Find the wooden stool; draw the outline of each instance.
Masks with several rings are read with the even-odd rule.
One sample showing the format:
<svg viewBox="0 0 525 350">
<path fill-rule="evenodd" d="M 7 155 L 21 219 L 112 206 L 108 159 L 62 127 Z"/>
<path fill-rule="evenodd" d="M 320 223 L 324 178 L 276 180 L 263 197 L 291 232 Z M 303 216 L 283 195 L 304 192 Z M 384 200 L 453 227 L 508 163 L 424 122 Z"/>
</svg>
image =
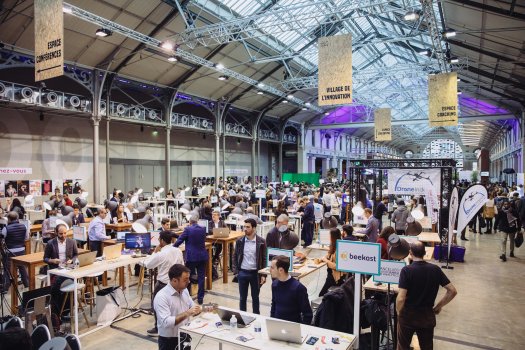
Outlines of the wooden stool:
<svg viewBox="0 0 525 350">
<path fill-rule="evenodd" d="M 94 288 L 95 284 L 100 292 L 100 285 L 98 281 L 98 277 L 103 275 L 103 272 L 99 272 L 101 273 L 96 273 L 89 275 L 85 277 L 86 287 L 86 294 L 89 293 L 89 298 L 84 297 L 85 300 L 88 305 L 89 303 L 90 309 L 90 315 L 92 318 L 92 311 L 94 304 L 95 306 L 96 296 L 94 290 Z"/>
<path fill-rule="evenodd" d="M 60 289 L 60 291 L 67 294 L 63 301 L 59 315 L 61 318 L 68 296 L 70 300 L 70 323 L 72 323 L 73 317 L 73 311 L 78 313 L 78 310 L 74 310 L 74 283 L 68 279 L 69 284 L 63 283 Z M 84 309 L 82 305 L 82 298 L 85 304 L 85 298 L 82 292 L 86 286 L 84 283 L 77 283 L 77 288 L 80 292 L 80 296 L 78 300 L 78 305 L 81 310 L 86 322 L 89 329 L 89 322 L 85 313 Z"/>
</svg>

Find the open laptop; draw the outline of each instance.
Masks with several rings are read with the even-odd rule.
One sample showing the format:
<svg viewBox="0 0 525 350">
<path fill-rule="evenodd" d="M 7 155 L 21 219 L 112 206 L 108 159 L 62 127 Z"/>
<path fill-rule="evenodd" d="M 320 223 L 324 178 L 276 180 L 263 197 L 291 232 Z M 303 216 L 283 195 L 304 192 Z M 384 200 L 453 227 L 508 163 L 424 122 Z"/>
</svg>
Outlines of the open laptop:
<svg viewBox="0 0 525 350">
<path fill-rule="evenodd" d="M 212 232 L 213 234 L 213 238 L 228 238 L 230 233 L 230 229 L 226 227 L 227 228 L 213 228 Z"/>
<path fill-rule="evenodd" d="M 121 256 L 122 250 L 122 243 L 118 243 L 114 245 L 105 246 L 103 252 L 106 259 L 106 260 L 110 260 L 119 258 Z"/>
<path fill-rule="evenodd" d="M 79 265 L 79 267 L 81 267 L 93 264 L 95 261 L 97 252 L 95 251 L 93 252 L 91 252 L 83 254 L 78 255 Z"/>
<path fill-rule="evenodd" d="M 117 231 L 116 236 L 116 242 L 121 243 L 125 243 L 125 239 L 126 233 L 131 233 L 128 231 Z"/>
<path fill-rule="evenodd" d="M 266 319 L 266 324 L 268 337 L 273 340 L 277 340 L 284 341 L 292 343 L 302 344 L 304 340 L 301 333 L 301 325 L 298 323 L 274 319 Z"/>
<path fill-rule="evenodd" d="M 237 319 L 238 325 L 239 328 L 243 328 L 245 327 L 255 320 L 255 317 L 248 316 L 246 315 L 242 315 L 237 311 L 226 309 L 219 307 L 218 310 L 218 314 L 220 317 L 223 323 L 228 324 L 233 314 L 236 318 Z"/>
</svg>

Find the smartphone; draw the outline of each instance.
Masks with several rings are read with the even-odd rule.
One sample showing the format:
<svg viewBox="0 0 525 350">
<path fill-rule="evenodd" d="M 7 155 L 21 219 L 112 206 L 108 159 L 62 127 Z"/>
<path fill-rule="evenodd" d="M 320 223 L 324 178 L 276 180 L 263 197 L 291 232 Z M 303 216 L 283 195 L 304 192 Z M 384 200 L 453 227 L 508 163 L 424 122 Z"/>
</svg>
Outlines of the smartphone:
<svg viewBox="0 0 525 350">
<path fill-rule="evenodd" d="M 318 340 L 320 338 L 316 337 L 313 336 L 311 337 L 307 340 L 306 344 L 310 345 L 314 345 Z"/>
<path fill-rule="evenodd" d="M 240 336 L 236 338 L 238 340 L 244 342 L 246 342 L 251 339 L 249 339 L 244 336 Z"/>
</svg>

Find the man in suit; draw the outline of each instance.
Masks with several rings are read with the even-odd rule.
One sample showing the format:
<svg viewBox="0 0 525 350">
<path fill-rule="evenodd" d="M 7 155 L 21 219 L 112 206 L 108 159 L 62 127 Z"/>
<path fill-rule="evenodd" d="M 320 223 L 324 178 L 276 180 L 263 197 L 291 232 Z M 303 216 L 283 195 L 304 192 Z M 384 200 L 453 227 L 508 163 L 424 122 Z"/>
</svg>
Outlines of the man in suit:
<svg viewBox="0 0 525 350">
<path fill-rule="evenodd" d="M 206 229 L 197 224 L 199 217 L 196 215 L 191 215 L 189 222 L 190 225 L 185 228 L 181 236 L 177 240 L 174 246 L 178 247 L 183 243 L 185 243 L 186 265 L 190 270 L 193 276 L 196 270 L 198 281 L 198 301 L 199 305 L 203 305 L 205 274 L 205 269 L 208 258 L 208 254 L 205 247 Z"/>
<path fill-rule="evenodd" d="M 4 238 L 5 244 L 8 250 L 8 254 L 4 254 L 3 260 L 4 270 L 4 286 L 8 286 L 10 282 L 8 272 L 11 268 L 11 258 L 15 256 L 20 256 L 25 254 L 25 240 L 29 238 L 29 229 L 24 224 L 19 221 L 19 217 L 18 212 L 12 211 L 7 214 L 8 224 L 2 230 L 1 234 Z M 26 288 L 29 286 L 29 277 L 27 269 L 23 266 L 19 266 L 18 269 L 23 283 Z"/>
<path fill-rule="evenodd" d="M 220 259 L 220 255 L 222 251 L 222 243 L 213 243 L 213 260 L 212 279 L 214 280 L 218 279 L 217 265 L 218 265 Z M 213 211 L 212 215 L 212 219 L 209 223 L 208 230 L 208 235 L 213 234 L 213 228 L 225 228 L 227 227 L 223 220 L 222 220 L 218 211 Z"/>
<path fill-rule="evenodd" d="M 366 219 L 367 217 L 367 224 L 364 230 L 357 231 L 358 233 L 362 233 L 366 234 L 367 238 L 367 242 L 376 243 L 377 241 L 379 229 L 379 220 L 378 220 L 372 215 L 372 211 L 369 207 L 364 209 L 364 215 Z"/>
<path fill-rule="evenodd" d="M 289 218 L 286 214 L 282 214 L 277 217 L 276 226 L 269 231 L 266 238 L 266 246 L 270 248 L 276 248 L 288 250 L 293 250 L 297 246 L 299 242 L 299 237 L 293 232 L 288 228 Z"/>
<path fill-rule="evenodd" d="M 301 237 L 304 241 L 304 247 L 311 245 L 313 237 L 315 220 L 314 205 L 314 198 L 312 195 L 305 207 L 303 216 L 302 221 L 303 219 L 303 227 L 301 233 Z"/>
<path fill-rule="evenodd" d="M 67 228 L 65 224 L 60 224 L 55 227 L 55 233 L 56 237 L 50 240 L 47 244 L 44 253 L 44 260 L 48 265 L 50 269 L 58 268 L 60 264 L 71 264 L 78 256 L 78 249 L 75 241 L 66 237 L 67 232 Z M 60 285 L 68 278 L 52 275 L 51 289 L 51 293 L 54 311 L 58 314 L 65 294 L 60 291 Z"/>
</svg>

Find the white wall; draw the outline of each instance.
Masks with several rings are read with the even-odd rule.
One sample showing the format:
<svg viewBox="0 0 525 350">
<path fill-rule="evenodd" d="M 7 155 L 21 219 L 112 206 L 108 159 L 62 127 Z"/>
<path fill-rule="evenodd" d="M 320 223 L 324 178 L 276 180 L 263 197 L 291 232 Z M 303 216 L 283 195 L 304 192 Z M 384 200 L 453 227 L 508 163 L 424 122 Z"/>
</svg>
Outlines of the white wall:
<svg viewBox="0 0 525 350">
<path fill-rule="evenodd" d="M 92 140 L 93 128 L 89 118 L 76 118 L 64 116 L 55 116 L 45 113 L 44 121 L 40 121 L 38 113 L 6 109 L 0 109 L 0 167 L 32 168 L 32 175 L 0 175 L 1 180 L 60 179 L 83 179 L 83 185 L 89 192 L 93 192 Z M 140 132 L 140 126 L 112 121 L 110 125 L 110 158 L 144 160 L 164 162 L 165 130 L 159 128 L 157 137 L 152 134 L 153 128 L 145 127 L 144 132 Z M 171 130 L 171 160 L 188 161 L 192 162 L 192 177 L 215 177 L 215 137 L 208 134 L 204 140 L 202 134 L 179 130 Z M 239 145 L 235 138 L 227 138 L 225 162 L 227 170 L 236 170 L 245 171 L 247 175 L 251 175 L 251 140 L 242 139 Z M 106 188 L 105 163 L 106 122 L 102 121 L 100 125 L 100 168 L 101 198 L 105 197 Z M 259 165 L 261 175 L 270 175 L 271 170 L 267 144 L 261 142 Z"/>
</svg>

